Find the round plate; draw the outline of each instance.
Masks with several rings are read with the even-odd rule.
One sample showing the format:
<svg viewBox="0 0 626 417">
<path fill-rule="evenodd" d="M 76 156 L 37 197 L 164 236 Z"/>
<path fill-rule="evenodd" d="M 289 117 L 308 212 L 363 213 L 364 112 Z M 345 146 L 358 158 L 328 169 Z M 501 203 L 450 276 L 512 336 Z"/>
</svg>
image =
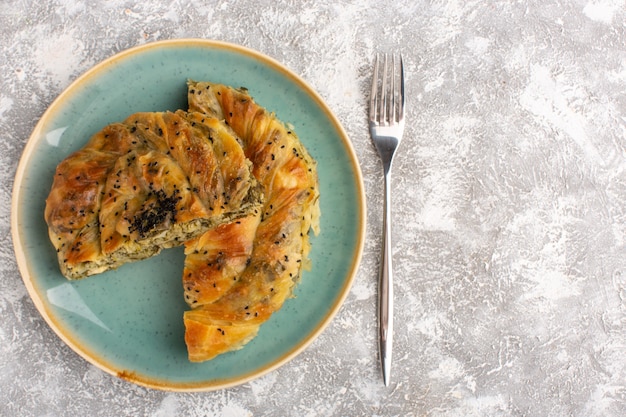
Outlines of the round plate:
<svg viewBox="0 0 626 417">
<path fill-rule="evenodd" d="M 362 253 L 365 227 L 365 199 L 360 169 L 349 139 L 340 124 L 319 96 L 296 75 L 272 59 L 240 46 L 214 41 L 184 39 L 151 43 L 122 52 L 102 62 L 77 79 L 53 102 L 36 126 L 27 144 L 16 173 L 12 204 L 12 233 L 18 265 L 28 291 L 41 314 L 63 341 L 84 358 L 107 372 L 143 386 L 176 391 L 212 390 L 240 384 L 271 371 L 294 357 L 316 338 L 335 315 L 349 290 Z M 305 272 L 292 298 L 262 326 L 257 337 L 240 350 L 222 355 L 205 363 L 188 362 L 184 337 L 183 312 L 188 308 L 183 299 L 182 272 L 184 257 L 182 248 L 166 250 L 154 258 L 122 266 L 116 270 L 78 281 L 69 281 L 60 274 L 55 252 L 49 240 L 43 213 L 56 165 L 107 124 L 122 120 L 134 112 L 186 109 L 186 79 L 217 82 L 237 87 L 245 86 L 258 103 L 276 114 L 280 120 L 292 125 L 306 147 L 318 163 L 322 212 L 320 236 L 312 238 L 312 269 Z"/>
</svg>

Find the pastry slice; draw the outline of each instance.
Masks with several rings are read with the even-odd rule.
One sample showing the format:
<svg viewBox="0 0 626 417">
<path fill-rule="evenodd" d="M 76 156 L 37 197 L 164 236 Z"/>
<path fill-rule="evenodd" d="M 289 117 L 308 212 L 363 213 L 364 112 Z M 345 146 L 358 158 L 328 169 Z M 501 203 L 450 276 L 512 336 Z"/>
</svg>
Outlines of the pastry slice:
<svg viewBox="0 0 626 417">
<path fill-rule="evenodd" d="M 210 230 L 199 237 L 185 243 L 185 258 L 183 276 L 184 297 L 187 303 L 193 308 L 212 303 L 219 299 L 237 283 L 239 277 L 250 261 L 254 239 L 261 217 L 261 209 L 254 212 L 233 222 L 220 225 Z"/>
<path fill-rule="evenodd" d="M 84 147 L 66 158 L 57 167 L 51 190 L 46 201 L 45 216 L 51 241 L 56 249 L 61 272 L 69 279 L 78 279 L 117 267 L 125 263 L 153 256 L 164 248 L 182 245 L 186 241 L 197 237 L 220 224 L 228 223 L 259 209 L 262 199 L 262 191 L 251 172 L 251 167 L 237 139 L 220 120 L 198 113 L 178 111 L 158 113 L 137 113 L 120 123 L 111 124 L 93 136 Z"/>
<path fill-rule="evenodd" d="M 260 326 L 282 307 L 286 299 L 290 297 L 304 267 L 308 266 L 309 232 L 319 233 L 319 191 L 316 164 L 295 134 L 273 115 L 254 102 L 245 89 L 238 90 L 220 84 L 189 82 L 188 98 L 190 110 L 223 119 L 241 140 L 244 151 L 253 164 L 253 174 L 263 188 L 265 197 L 258 224 L 251 237 L 252 226 L 238 237 L 247 244 L 241 246 L 250 249 L 246 259 L 238 250 L 234 255 L 229 253 L 232 243 L 228 238 L 220 242 L 214 239 L 205 239 L 206 245 L 200 244 L 193 247 L 193 263 L 187 259 L 184 278 L 185 296 L 192 309 L 184 314 L 185 336 L 190 361 L 198 362 L 211 359 L 220 354 L 240 348 L 257 334 Z M 215 254 L 221 252 L 220 259 L 223 265 L 234 263 L 237 267 L 228 269 L 207 280 L 203 264 L 215 266 Z M 220 288 L 211 291 L 213 284 Z M 228 282 L 224 286 L 216 282 Z"/>
</svg>

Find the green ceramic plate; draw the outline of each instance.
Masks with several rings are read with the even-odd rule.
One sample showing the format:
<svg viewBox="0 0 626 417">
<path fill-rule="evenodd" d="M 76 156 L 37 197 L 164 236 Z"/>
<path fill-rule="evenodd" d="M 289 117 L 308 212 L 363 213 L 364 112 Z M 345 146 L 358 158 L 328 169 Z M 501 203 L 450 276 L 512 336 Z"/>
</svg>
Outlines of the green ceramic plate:
<svg viewBox="0 0 626 417">
<path fill-rule="evenodd" d="M 178 391 L 212 390 L 239 384 L 266 373 L 285 363 L 305 348 L 329 323 L 348 293 L 362 253 L 365 224 L 365 205 L 362 178 L 351 144 L 340 124 L 318 95 L 303 81 L 276 61 L 241 46 L 205 40 L 174 40 L 148 44 L 125 51 L 99 64 L 78 79 L 54 101 L 38 123 L 27 144 L 17 170 L 12 200 L 12 233 L 19 268 L 29 293 L 41 314 L 62 340 L 85 359 L 108 372 L 143 386 Z M 71 152 L 81 147 L 92 135 L 111 122 L 120 121 L 133 112 L 173 110 L 186 107 L 186 79 L 204 80 L 247 87 L 257 102 L 276 114 L 282 120 L 292 124 L 306 147 L 318 162 L 322 211 L 320 236 L 312 238 L 312 270 L 305 272 L 295 294 L 261 329 L 257 337 L 242 349 L 200 364 L 187 361 L 182 316 L 187 307 L 183 299 L 181 276 L 184 257 L 181 249 L 166 250 L 157 257 L 121 267 L 117 270 L 76 282 L 67 281 L 59 272 L 55 253 L 49 241 L 43 211 L 56 165 Z"/>
</svg>

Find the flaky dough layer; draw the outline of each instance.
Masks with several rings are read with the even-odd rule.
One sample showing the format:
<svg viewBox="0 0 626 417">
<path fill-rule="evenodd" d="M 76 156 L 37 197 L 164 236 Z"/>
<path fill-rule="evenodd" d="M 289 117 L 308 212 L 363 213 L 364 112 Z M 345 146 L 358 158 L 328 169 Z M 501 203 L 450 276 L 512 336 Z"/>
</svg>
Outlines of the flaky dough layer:
<svg viewBox="0 0 626 417">
<path fill-rule="evenodd" d="M 178 111 L 174 113 L 137 113 L 120 123 L 111 124 L 93 136 L 83 148 L 69 156 L 58 165 L 51 190 L 46 201 L 45 216 L 51 240 L 57 251 L 61 271 L 68 279 L 78 279 L 117 267 L 124 263 L 153 256 L 163 248 L 181 245 L 219 224 L 227 223 L 259 208 L 263 194 L 251 172 L 251 166 L 233 132 L 219 120 L 200 113 Z"/>
</svg>

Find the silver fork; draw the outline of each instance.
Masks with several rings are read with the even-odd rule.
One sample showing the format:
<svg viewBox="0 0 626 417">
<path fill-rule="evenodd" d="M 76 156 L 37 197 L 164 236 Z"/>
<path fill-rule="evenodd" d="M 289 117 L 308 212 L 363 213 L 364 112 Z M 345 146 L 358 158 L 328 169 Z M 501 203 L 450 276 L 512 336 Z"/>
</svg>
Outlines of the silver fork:
<svg viewBox="0 0 626 417">
<path fill-rule="evenodd" d="M 402 56 L 397 63 L 395 54 L 391 59 L 385 53 L 382 69 L 382 74 L 379 78 L 380 61 L 378 53 L 375 60 L 374 70 L 370 100 L 369 121 L 370 135 L 382 161 L 384 176 L 383 237 L 378 300 L 379 340 L 380 357 L 384 384 L 389 385 L 391 373 L 393 322 L 393 286 L 391 224 L 391 170 L 395 152 L 403 136 L 404 126 L 405 97 L 404 92 L 404 74 Z"/>
</svg>

